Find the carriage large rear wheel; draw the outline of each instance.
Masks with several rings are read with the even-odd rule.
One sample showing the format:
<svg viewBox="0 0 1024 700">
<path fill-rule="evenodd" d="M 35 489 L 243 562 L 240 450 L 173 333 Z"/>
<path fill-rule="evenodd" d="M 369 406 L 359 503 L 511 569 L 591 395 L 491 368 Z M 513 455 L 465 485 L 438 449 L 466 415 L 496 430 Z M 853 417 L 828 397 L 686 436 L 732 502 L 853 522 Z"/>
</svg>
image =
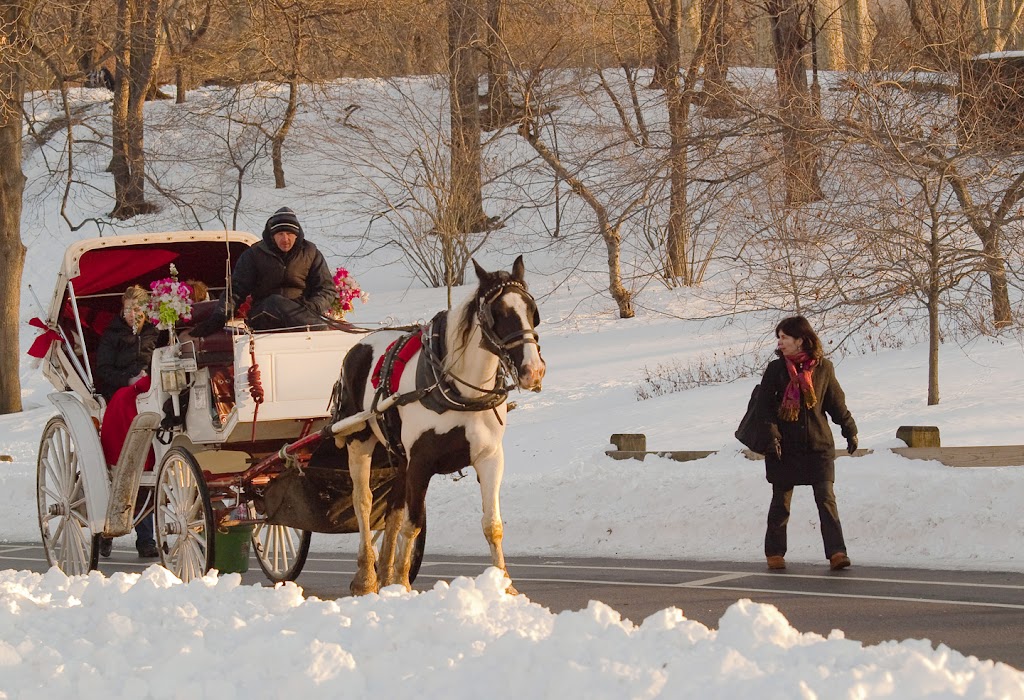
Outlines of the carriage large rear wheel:
<svg viewBox="0 0 1024 700">
<path fill-rule="evenodd" d="M 99 534 L 93 532 L 89 524 L 85 493 L 85 474 L 78 461 L 78 452 L 73 438 L 63 417 L 56 416 L 47 423 L 42 434 L 37 463 L 37 502 L 41 539 L 48 563 L 68 575 L 84 574 L 97 567 L 99 554 Z"/>
<path fill-rule="evenodd" d="M 184 582 L 203 576 L 214 564 L 214 536 L 212 508 L 207 487 L 201 469 L 192 454 L 184 448 L 174 447 L 166 454 L 160 465 L 157 477 L 155 505 L 155 519 L 156 536 L 162 564 Z"/>
<path fill-rule="evenodd" d="M 307 559 L 311 540 L 311 532 L 282 525 L 274 525 L 260 523 L 255 526 L 252 536 L 252 544 L 260 567 L 269 579 L 275 583 L 295 580 L 301 571 Z"/>
</svg>

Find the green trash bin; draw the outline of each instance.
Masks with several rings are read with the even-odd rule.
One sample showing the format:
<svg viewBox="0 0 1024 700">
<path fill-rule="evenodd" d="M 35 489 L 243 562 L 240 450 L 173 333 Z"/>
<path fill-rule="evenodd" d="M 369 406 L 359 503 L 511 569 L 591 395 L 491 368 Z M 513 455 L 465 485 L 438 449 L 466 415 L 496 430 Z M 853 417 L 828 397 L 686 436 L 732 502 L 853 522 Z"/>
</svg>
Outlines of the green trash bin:
<svg viewBox="0 0 1024 700">
<path fill-rule="evenodd" d="M 214 540 L 214 567 L 221 573 L 244 573 L 248 571 L 249 562 L 250 544 L 254 526 L 250 524 L 241 524 L 224 528 L 216 528 Z"/>
</svg>

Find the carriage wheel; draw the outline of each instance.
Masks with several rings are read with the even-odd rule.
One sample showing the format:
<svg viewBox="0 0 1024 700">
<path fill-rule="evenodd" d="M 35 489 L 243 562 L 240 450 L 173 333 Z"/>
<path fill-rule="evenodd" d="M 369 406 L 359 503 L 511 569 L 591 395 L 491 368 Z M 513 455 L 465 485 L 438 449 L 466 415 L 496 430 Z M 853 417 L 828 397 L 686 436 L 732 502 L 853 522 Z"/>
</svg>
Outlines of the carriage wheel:
<svg viewBox="0 0 1024 700">
<path fill-rule="evenodd" d="M 213 515 L 208 490 L 199 465 L 188 450 L 176 446 L 166 454 L 160 465 L 157 478 L 155 505 L 155 524 L 157 541 L 162 564 L 184 582 L 203 576 L 213 565 L 214 558 Z"/>
<path fill-rule="evenodd" d="M 40 532 L 48 563 L 69 575 L 84 574 L 97 567 L 99 554 L 99 534 L 93 533 L 88 521 L 84 484 L 85 475 L 78 463 L 78 453 L 72 436 L 63 418 L 57 415 L 47 423 L 42 434 L 37 465 L 37 497 Z"/>
<path fill-rule="evenodd" d="M 295 580 L 301 571 L 306 561 L 310 546 L 312 532 L 280 525 L 272 525 L 260 523 L 255 526 L 252 536 L 253 547 L 260 567 L 270 580 L 276 583 Z"/>
</svg>

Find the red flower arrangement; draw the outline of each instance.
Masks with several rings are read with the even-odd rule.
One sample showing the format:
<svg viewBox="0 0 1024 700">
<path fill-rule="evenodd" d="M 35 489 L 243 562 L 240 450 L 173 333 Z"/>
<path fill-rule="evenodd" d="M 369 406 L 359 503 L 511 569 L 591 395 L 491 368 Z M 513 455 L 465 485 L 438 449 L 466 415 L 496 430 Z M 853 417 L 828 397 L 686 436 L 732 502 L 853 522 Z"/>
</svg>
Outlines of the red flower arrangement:
<svg viewBox="0 0 1024 700">
<path fill-rule="evenodd" d="M 333 277 L 333 281 L 337 292 L 337 297 L 328 312 L 328 316 L 337 320 L 344 320 L 345 314 L 354 310 L 354 302 L 358 300 L 365 304 L 369 298 L 368 293 L 362 291 L 357 282 L 344 267 L 338 267 Z"/>
</svg>

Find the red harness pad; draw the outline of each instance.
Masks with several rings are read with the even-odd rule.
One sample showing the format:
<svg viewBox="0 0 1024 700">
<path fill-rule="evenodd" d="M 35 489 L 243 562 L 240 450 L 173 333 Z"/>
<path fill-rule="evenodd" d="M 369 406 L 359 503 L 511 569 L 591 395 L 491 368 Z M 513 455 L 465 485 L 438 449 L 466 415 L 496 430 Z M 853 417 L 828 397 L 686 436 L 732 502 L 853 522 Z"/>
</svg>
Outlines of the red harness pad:
<svg viewBox="0 0 1024 700">
<path fill-rule="evenodd" d="M 389 382 L 390 393 L 393 394 L 397 392 L 403 372 L 409 360 L 422 348 L 422 331 L 418 331 L 407 338 L 403 346 L 399 348 L 393 363 L 392 370 Z M 401 342 L 404 338 L 399 338 L 388 346 L 376 363 L 371 379 L 372 384 L 375 389 L 379 387 L 381 380 L 381 373 L 385 359 L 396 343 Z"/>
</svg>

